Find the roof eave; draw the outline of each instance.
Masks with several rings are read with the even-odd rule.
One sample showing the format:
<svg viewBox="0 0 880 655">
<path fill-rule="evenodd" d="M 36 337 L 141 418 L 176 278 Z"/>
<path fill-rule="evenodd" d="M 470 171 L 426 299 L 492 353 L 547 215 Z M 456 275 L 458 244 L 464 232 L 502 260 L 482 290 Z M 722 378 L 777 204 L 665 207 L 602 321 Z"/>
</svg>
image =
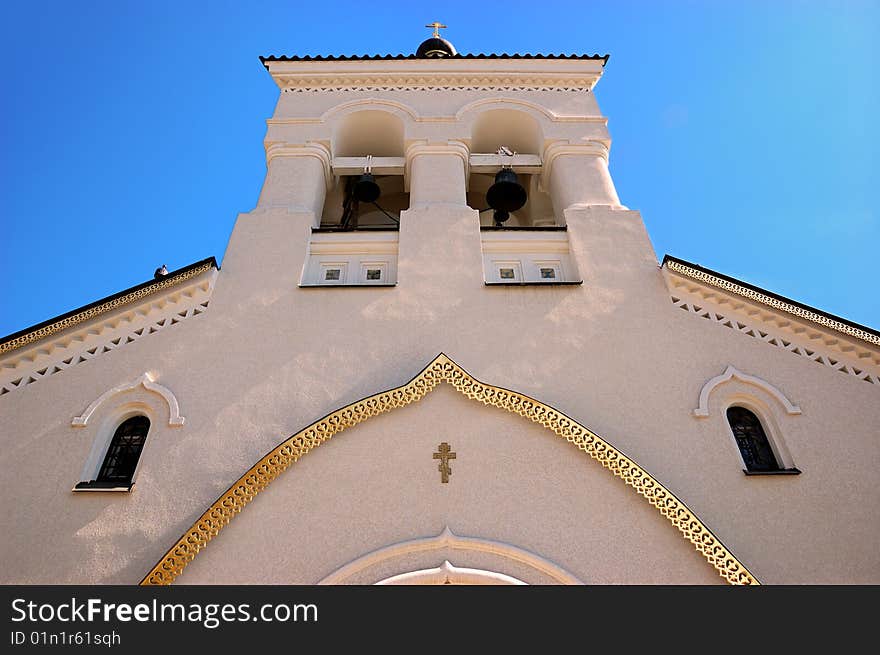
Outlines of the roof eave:
<svg viewBox="0 0 880 655">
<path fill-rule="evenodd" d="M 296 55 L 272 55 L 259 57 L 260 61 L 268 71 L 270 62 L 309 62 L 324 61 L 328 62 L 351 61 L 378 61 L 401 60 L 413 60 L 420 59 L 414 54 L 405 55 L 400 53 L 395 55 L 390 54 L 380 55 L 319 55 L 315 56 L 307 55 L 302 56 Z M 524 59 L 601 60 L 603 68 L 610 57 L 609 53 L 604 55 L 594 54 L 590 55 L 584 54 L 524 54 L 468 53 L 464 54 L 460 53 L 455 55 L 436 59 L 424 59 L 428 61 L 450 60 L 509 59 Z"/>
<path fill-rule="evenodd" d="M 55 317 L 0 338 L 0 356 L 26 345 L 29 345 L 84 321 L 78 319 L 87 315 L 90 321 L 92 310 L 104 306 L 125 304 L 124 299 L 128 297 L 141 298 L 152 293 L 166 288 L 200 273 L 204 270 L 219 269 L 216 259 L 212 256 L 171 272 L 161 277 L 149 280 Z M 35 338 L 30 336 L 42 332 Z"/>
<path fill-rule="evenodd" d="M 799 302 L 724 274 L 667 254 L 663 259 L 661 267 L 700 283 L 712 286 L 787 313 L 797 318 L 818 324 L 846 336 L 854 337 L 875 346 L 880 346 L 880 331 L 860 324 Z"/>
</svg>

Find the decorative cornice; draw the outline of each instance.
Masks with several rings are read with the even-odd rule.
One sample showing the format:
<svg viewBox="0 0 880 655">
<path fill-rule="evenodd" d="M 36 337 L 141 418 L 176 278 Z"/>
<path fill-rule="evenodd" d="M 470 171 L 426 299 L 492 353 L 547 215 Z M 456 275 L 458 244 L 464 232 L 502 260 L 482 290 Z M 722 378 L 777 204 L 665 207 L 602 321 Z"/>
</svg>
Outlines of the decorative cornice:
<svg viewBox="0 0 880 655">
<path fill-rule="evenodd" d="M 778 401 L 789 415 L 798 415 L 802 413 L 800 407 L 792 404 L 780 390 L 763 379 L 743 373 L 730 364 L 722 374 L 708 380 L 702 388 L 699 397 L 699 405 L 693 412 L 694 417 L 705 418 L 709 416 L 708 400 L 711 393 L 715 388 L 735 378 L 741 381 L 764 390 Z"/>
<path fill-rule="evenodd" d="M 330 151 L 325 145 L 315 142 L 309 142 L 305 144 L 289 144 L 285 142 L 264 142 L 267 167 L 274 158 L 312 157 L 318 159 L 322 166 L 327 190 L 332 188 L 334 180 L 331 164 L 332 157 Z"/>
<path fill-rule="evenodd" d="M 441 353 L 410 382 L 400 387 L 368 397 L 344 407 L 313 423 L 284 441 L 262 458 L 229 488 L 166 553 L 141 581 L 145 585 L 171 584 L 194 557 L 259 493 L 289 467 L 309 452 L 340 432 L 375 416 L 420 400 L 441 383 L 447 383 L 470 399 L 514 413 L 541 425 L 578 448 L 622 480 L 654 507 L 682 533 L 725 580 L 732 584 L 758 584 L 757 580 L 683 502 L 644 469 L 588 428 L 551 407 L 527 396 L 478 381 L 445 355 Z"/>
<path fill-rule="evenodd" d="M 672 272 L 761 304 L 798 318 L 876 346 L 880 346 L 880 335 L 868 331 L 819 312 L 773 296 L 754 288 L 749 287 L 705 270 L 699 269 L 667 256 L 664 260 L 663 266 Z"/>
<path fill-rule="evenodd" d="M 104 354 L 111 352 L 207 311 L 210 301 L 199 298 L 190 303 L 171 303 L 164 312 L 160 310 L 148 321 L 140 321 L 141 316 L 148 318 L 139 311 L 122 313 L 136 315 L 136 320 L 126 320 L 122 331 L 117 330 L 112 317 L 100 322 L 92 329 L 85 327 L 74 329 L 69 333 L 48 341 L 36 357 L 27 348 L 12 354 L 4 363 L 12 366 L 12 373 L 0 374 L 0 396 L 23 388 Z M 151 298 L 149 314 L 167 296 Z M 207 297 L 209 289 L 204 289 Z"/>
<path fill-rule="evenodd" d="M 139 386 L 162 397 L 167 403 L 169 410 L 169 418 L 168 425 L 172 427 L 179 427 L 185 424 L 185 418 L 180 415 L 178 401 L 172 392 L 167 388 L 155 382 L 150 373 L 146 372 L 137 379 L 129 383 L 120 385 L 107 391 L 89 405 L 83 414 L 73 419 L 71 425 L 75 427 L 85 427 L 92 415 L 100 405 L 110 398 L 118 394 L 137 389 Z"/>
<path fill-rule="evenodd" d="M 595 83 L 578 78 L 552 81 L 548 80 L 530 81 L 519 78 L 501 78 L 490 83 L 482 76 L 478 78 L 466 78 L 459 80 L 442 79 L 436 80 L 421 78 L 402 83 L 392 78 L 374 78 L 367 80 L 333 77 L 335 78 L 289 82 L 281 89 L 283 93 L 325 93 L 350 91 L 373 92 L 417 92 L 434 91 L 438 92 L 473 91 L 502 92 L 541 91 L 566 92 L 573 93 L 590 91 Z"/>
<path fill-rule="evenodd" d="M 274 81 L 283 92 L 378 91 L 424 91 L 429 90 L 445 92 L 463 90 L 520 91 L 545 90 L 576 92 L 589 92 L 601 77 L 603 70 L 602 62 L 594 60 L 528 60 L 498 59 L 490 61 L 468 61 L 453 59 L 378 61 L 278 61 L 269 64 L 268 69 Z"/>
<path fill-rule="evenodd" d="M 368 553 L 341 567 L 320 581 L 318 585 L 331 585 L 344 584 L 354 575 L 374 565 L 414 553 L 431 552 L 442 550 L 453 550 L 486 553 L 521 563 L 541 572 L 559 583 L 570 585 L 579 585 L 584 584 L 573 575 L 556 564 L 531 552 L 506 543 L 490 540 L 456 535 L 447 526 L 439 535 L 400 542 Z"/>
<path fill-rule="evenodd" d="M 46 324 L 23 332 L 0 343 L 0 355 L 33 343 L 74 326 L 79 325 L 116 309 L 139 301 L 151 295 L 178 285 L 205 272 L 217 267 L 216 262 L 213 257 L 189 268 L 168 275 L 153 282 L 146 283 L 129 291 L 109 298 L 65 316 L 52 320 Z"/>
<path fill-rule="evenodd" d="M 859 344 L 859 348 L 853 348 L 848 342 L 835 338 L 830 340 L 837 351 L 832 351 L 827 338 L 832 333 L 817 326 L 812 326 L 803 336 L 790 334 L 783 336 L 778 329 L 762 317 L 753 322 L 730 313 L 719 308 L 717 301 L 704 298 L 696 301 L 682 298 L 685 294 L 674 291 L 671 299 L 674 306 L 689 313 L 774 347 L 778 348 L 880 387 L 880 369 L 875 369 L 880 363 L 880 355 L 875 348 L 867 344 Z M 825 336 L 823 345 L 804 345 L 804 339 L 818 339 Z M 784 319 L 786 314 L 765 310 L 765 312 Z M 701 289 L 714 293 L 711 287 L 700 286 Z M 739 297 L 731 296 L 734 300 Z"/>
</svg>

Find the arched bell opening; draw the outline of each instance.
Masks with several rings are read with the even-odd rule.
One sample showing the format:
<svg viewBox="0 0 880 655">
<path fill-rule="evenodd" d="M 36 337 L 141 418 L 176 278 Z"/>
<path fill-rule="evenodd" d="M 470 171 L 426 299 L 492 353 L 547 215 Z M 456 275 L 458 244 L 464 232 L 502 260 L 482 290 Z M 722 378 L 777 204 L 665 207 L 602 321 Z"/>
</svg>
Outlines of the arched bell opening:
<svg viewBox="0 0 880 655">
<path fill-rule="evenodd" d="M 471 134 L 470 152 L 478 155 L 478 164 L 473 166 L 468 183 L 467 204 L 480 212 L 481 227 L 526 228 L 555 226 L 557 223 L 549 195 L 541 189 L 539 184 L 540 156 L 543 140 L 541 127 L 535 118 L 525 112 L 508 108 L 485 110 L 474 119 Z"/>
<path fill-rule="evenodd" d="M 371 154 L 377 157 L 404 157 L 404 123 L 400 118 L 386 111 L 371 109 L 353 112 L 341 118 L 333 130 L 331 140 L 331 149 L 333 157 L 361 157 Z"/>
<path fill-rule="evenodd" d="M 328 195 L 321 221 L 320 227 L 353 230 L 380 229 L 397 229 L 399 224 L 399 214 L 410 207 L 410 193 L 404 189 L 404 177 L 400 175 L 370 175 L 378 193 L 372 202 L 367 196 L 357 200 L 357 187 L 364 184 L 365 174 L 341 177 Z"/>
<path fill-rule="evenodd" d="M 409 194 L 404 187 L 404 178 L 401 174 L 387 175 L 373 169 L 373 158 L 404 157 L 404 124 L 401 118 L 386 111 L 366 109 L 346 115 L 334 128 L 331 143 L 334 161 L 344 158 L 357 158 L 363 161 L 363 169 L 355 174 L 337 175 L 335 185 L 327 195 L 320 223 L 320 228 L 347 230 L 376 229 L 398 229 L 400 212 L 409 207 Z"/>
<path fill-rule="evenodd" d="M 517 110 L 504 108 L 488 110 L 480 113 L 474 121 L 471 133 L 471 142 L 470 147 L 472 153 L 495 153 L 501 145 L 505 145 L 512 151 L 522 154 L 539 155 L 542 150 L 543 138 L 541 129 L 537 121 L 527 113 Z"/>
</svg>

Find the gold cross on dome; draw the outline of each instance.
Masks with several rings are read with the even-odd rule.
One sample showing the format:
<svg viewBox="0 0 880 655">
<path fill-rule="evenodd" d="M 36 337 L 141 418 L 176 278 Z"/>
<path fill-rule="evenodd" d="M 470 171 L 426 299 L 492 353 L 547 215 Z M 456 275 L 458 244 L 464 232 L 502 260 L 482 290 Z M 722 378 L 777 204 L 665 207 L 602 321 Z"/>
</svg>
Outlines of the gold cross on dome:
<svg viewBox="0 0 880 655">
<path fill-rule="evenodd" d="M 442 442 L 438 448 L 438 452 L 432 454 L 433 459 L 439 459 L 440 463 L 437 468 L 441 474 L 441 483 L 447 483 L 452 472 L 448 460 L 456 458 L 456 453 L 451 451 L 450 445 L 446 442 Z"/>
<path fill-rule="evenodd" d="M 425 26 L 429 28 L 433 28 L 433 38 L 440 38 L 439 29 L 447 28 L 447 26 L 435 21 L 432 23 Z"/>
</svg>

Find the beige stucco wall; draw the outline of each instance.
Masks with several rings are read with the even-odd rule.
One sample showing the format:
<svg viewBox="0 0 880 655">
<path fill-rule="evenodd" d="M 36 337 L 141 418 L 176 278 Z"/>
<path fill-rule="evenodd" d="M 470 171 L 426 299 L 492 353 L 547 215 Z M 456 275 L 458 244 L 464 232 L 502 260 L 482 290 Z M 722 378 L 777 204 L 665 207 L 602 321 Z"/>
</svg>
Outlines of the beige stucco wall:
<svg viewBox="0 0 880 655">
<path fill-rule="evenodd" d="M 332 438 L 300 461 L 256 499 L 193 563 L 179 580 L 183 583 L 313 583 L 369 551 L 418 537 L 438 535 L 447 526 L 457 535 L 479 536 L 542 555 L 586 583 L 722 583 L 716 573 L 659 513 L 585 454 L 541 426 L 468 399 L 444 383 L 419 402 L 369 420 Z M 474 557 L 469 551 L 449 548 L 392 561 L 365 572 L 358 580 L 370 583 L 404 571 L 435 567 L 447 559 L 454 565 L 499 571 L 529 582 L 548 582 L 525 566 L 511 567 L 504 557 Z M 443 484 L 432 455 L 441 441 L 448 442 L 456 454 L 448 484 Z"/>
<path fill-rule="evenodd" d="M 439 174 L 458 175 L 441 154 L 412 168 L 412 194 L 441 188 L 441 195 L 401 214 L 396 288 L 299 288 L 310 233 L 325 185 L 319 156 L 280 167 L 261 196 L 276 200 L 238 217 L 207 312 L 0 398 L 1 583 L 136 583 L 207 507 L 266 451 L 307 424 L 350 401 L 406 382 L 442 350 L 481 381 L 526 393 L 570 415 L 608 439 L 676 493 L 763 583 L 877 583 L 880 579 L 880 495 L 878 491 L 880 388 L 705 321 L 673 306 L 639 213 L 594 204 L 608 188 L 602 171 L 576 153 L 555 159 L 594 174 L 559 208 L 584 285 L 558 287 L 485 287 L 476 212 L 464 205 L 454 184 L 437 187 Z M 437 534 L 446 526 L 459 534 L 503 541 L 555 562 L 587 582 L 712 582 L 720 580 L 671 525 L 607 471 L 541 429 L 439 390 L 420 403 L 364 424 L 306 456 L 245 510 L 185 571 L 181 582 L 315 582 L 350 560 L 384 545 Z M 468 143 L 473 116 L 457 113 L 477 99 L 529 98 L 566 120 L 530 110 L 546 140 L 605 141 L 608 135 L 592 94 L 583 92 L 356 92 L 363 108 L 374 98 L 405 101 L 411 112 L 400 112 L 407 139 Z M 153 393 L 131 392 L 154 419 L 132 493 L 71 493 L 114 402 L 103 404 L 87 427 L 73 428 L 70 421 L 104 392 L 147 371 L 174 394 L 187 421 L 181 428 L 167 425 L 167 409 Z M 724 402 L 745 393 L 762 403 L 801 476 L 747 476 L 723 418 Z M 312 122 L 270 125 L 267 140 L 295 144 L 332 141 L 333 119 L 320 117 L 354 92 L 281 94 L 275 118 L 312 117 Z M 734 380 L 712 393 L 708 419 L 693 417 L 702 385 L 730 365 L 768 381 L 803 409 L 792 416 L 761 390 Z M 430 454 L 445 439 L 459 452 L 450 484 L 441 486 Z M 471 562 L 448 557 L 454 565 L 496 570 L 540 583 L 533 573 L 473 555 Z M 376 576 L 439 565 L 434 560 L 399 562 L 399 570 L 374 571 Z M 287 184 L 297 184 L 301 198 L 284 193 Z"/>
</svg>

